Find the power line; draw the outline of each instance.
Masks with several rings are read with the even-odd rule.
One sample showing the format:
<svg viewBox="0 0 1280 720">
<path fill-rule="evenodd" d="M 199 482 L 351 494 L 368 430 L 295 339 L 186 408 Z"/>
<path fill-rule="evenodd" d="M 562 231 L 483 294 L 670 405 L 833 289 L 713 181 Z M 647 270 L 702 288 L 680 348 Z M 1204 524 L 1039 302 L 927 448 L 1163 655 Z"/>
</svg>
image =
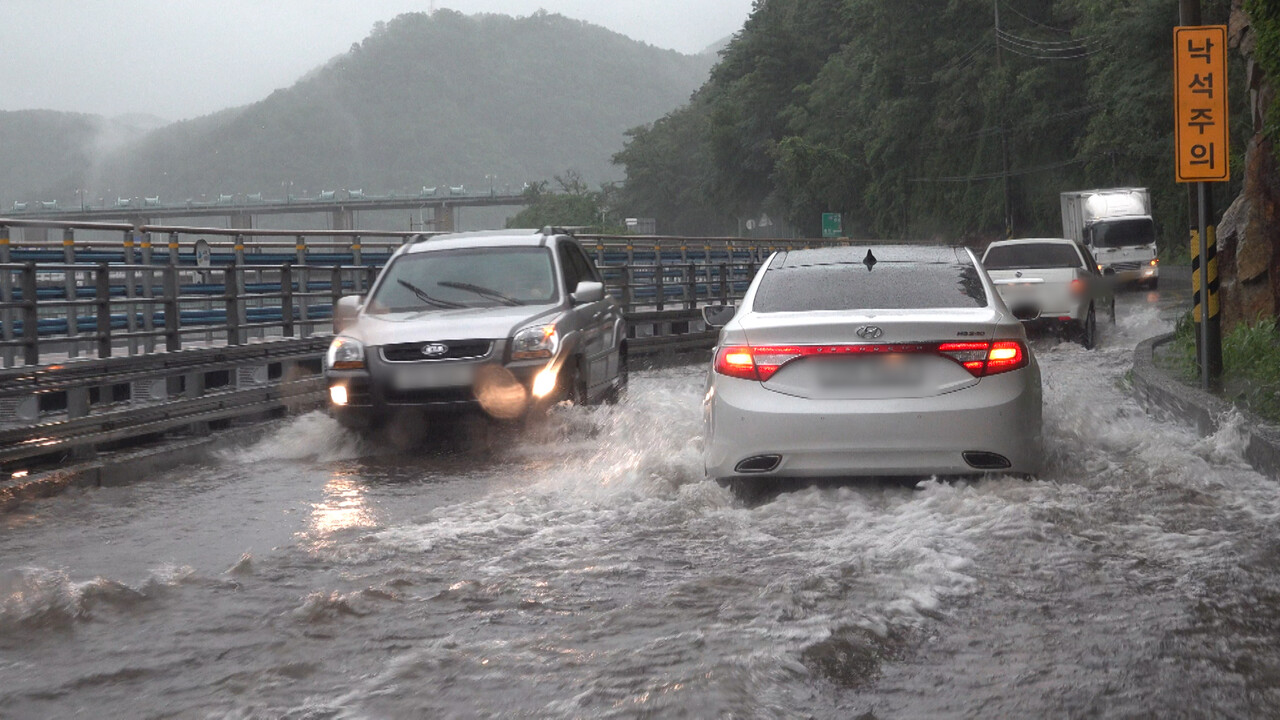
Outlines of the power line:
<svg viewBox="0 0 1280 720">
<path fill-rule="evenodd" d="M 1069 54 L 1059 54 L 1049 55 L 1026 51 L 1015 46 L 1004 45 L 1002 47 L 1012 53 L 1024 57 L 1041 60 L 1057 61 L 1083 59 L 1102 52 L 1102 48 L 1090 50 L 1082 50 Z"/>
<path fill-rule="evenodd" d="M 1032 48 L 1049 50 L 1083 48 L 1101 44 L 1102 39 L 1096 39 L 1091 36 L 1062 41 L 1043 41 L 1019 36 L 1001 29 L 996 30 L 998 38 L 1017 44 Z"/>
</svg>

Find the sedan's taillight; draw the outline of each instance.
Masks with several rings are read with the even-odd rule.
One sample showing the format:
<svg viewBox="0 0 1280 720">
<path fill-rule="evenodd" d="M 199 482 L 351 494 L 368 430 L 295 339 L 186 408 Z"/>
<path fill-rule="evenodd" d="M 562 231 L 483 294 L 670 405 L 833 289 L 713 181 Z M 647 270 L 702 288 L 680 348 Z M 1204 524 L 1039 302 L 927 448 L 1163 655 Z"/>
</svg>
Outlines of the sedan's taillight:
<svg viewBox="0 0 1280 720">
<path fill-rule="evenodd" d="M 938 352 L 957 361 L 976 377 L 985 377 L 1025 367 L 1029 361 L 1028 353 L 1022 342 L 1013 340 L 981 342 L 944 343 L 938 346 Z"/>
<path fill-rule="evenodd" d="M 935 353 L 953 359 L 976 377 L 984 377 L 1025 367 L 1030 360 L 1023 342 L 1011 340 L 920 344 L 760 346 L 736 345 L 720 348 L 715 358 L 714 369 L 719 374 L 748 380 L 767 381 L 784 365 L 801 357 L 854 355 Z"/>
</svg>

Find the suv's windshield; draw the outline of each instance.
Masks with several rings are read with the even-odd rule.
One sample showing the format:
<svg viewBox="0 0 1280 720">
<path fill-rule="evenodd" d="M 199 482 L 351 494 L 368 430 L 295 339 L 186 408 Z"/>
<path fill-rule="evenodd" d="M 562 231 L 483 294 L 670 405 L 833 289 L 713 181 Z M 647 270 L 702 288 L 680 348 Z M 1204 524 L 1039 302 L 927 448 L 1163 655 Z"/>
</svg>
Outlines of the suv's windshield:
<svg viewBox="0 0 1280 720">
<path fill-rule="evenodd" d="M 1080 268 L 1085 266 L 1074 246 L 1060 243 L 1036 243 L 1028 244 L 999 245 L 990 247 L 983 259 L 983 265 L 989 270 L 1017 269 Z"/>
<path fill-rule="evenodd" d="M 384 278 L 369 303 L 368 312 L 388 312 L 545 304 L 555 302 L 557 294 L 551 255 L 546 248 L 485 248 L 477 249 L 413 253 L 400 256 L 384 272 Z"/>
<path fill-rule="evenodd" d="M 1108 248 L 1147 245 L 1155 243 L 1155 234 L 1153 222 L 1149 219 L 1131 219 L 1099 222 L 1092 226 L 1091 231 L 1094 248 Z"/>
</svg>

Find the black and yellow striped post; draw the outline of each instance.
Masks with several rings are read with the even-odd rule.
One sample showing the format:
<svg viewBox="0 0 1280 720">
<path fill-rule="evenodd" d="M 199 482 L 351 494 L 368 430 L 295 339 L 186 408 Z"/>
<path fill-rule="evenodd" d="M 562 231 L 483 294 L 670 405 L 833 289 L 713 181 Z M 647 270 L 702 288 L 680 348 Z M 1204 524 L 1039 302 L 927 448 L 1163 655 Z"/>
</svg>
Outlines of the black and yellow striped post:
<svg viewBox="0 0 1280 720">
<path fill-rule="evenodd" d="M 1221 380 L 1222 366 L 1220 283 L 1216 242 L 1216 227 L 1208 220 L 1212 215 L 1212 201 L 1206 183 L 1197 183 L 1198 207 L 1198 227 L 1191 229 L 1192 282 L 1193 298 L 1192 318 L 1196 328 L 1197 358 L 1203 385 L 1206 389 L 1216 386 Z"/>
</svg>

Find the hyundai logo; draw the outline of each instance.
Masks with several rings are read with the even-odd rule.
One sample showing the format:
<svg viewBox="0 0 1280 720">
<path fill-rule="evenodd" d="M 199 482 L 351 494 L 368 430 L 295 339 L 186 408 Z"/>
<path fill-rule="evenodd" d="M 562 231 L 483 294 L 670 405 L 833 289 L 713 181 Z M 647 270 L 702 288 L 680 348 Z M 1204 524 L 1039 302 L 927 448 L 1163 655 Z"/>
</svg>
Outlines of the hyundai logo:
<svg viewBox="0 0 1280 720">
<path fill-rule="evenodd" d="M 421 352 L 425 357 L 438 357 L 444 355 L 449 352 L 449 347 L 444 344 L 437 344 L 429 344 L 422 347 Z"/>
<path fill-rule="evenodd" d="M 859 338 L 873 340 L 881 338 L 883 334 L 883 330 L 877 326 L 862 326 L 855 332 Z"/>
</svg>

